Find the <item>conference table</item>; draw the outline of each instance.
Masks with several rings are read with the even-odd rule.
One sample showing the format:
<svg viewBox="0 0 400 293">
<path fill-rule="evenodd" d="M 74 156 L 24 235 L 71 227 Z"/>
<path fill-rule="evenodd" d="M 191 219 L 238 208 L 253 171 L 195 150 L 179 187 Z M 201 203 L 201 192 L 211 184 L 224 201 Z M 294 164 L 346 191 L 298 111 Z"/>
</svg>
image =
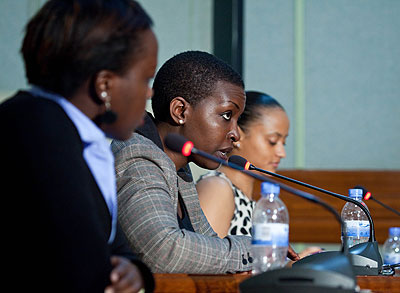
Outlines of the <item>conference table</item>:
<svg viewBox="0 0 400 293">
<path fill-rule="evenodd" d="M 235 274 L 213 275 L 178 274 L 154 274 L 156 285 L 155 292 L 176 293 L 183 292 L 187 293 L 196 292 L 239 292 L 239 283 L 252 276 L 249 274 Z M 400 275 L 398 274 L 394 276 L 357 276 L 357 283 L 360 289 L 369 289 L 369 292 L 400 292 Z"/>
</svg>

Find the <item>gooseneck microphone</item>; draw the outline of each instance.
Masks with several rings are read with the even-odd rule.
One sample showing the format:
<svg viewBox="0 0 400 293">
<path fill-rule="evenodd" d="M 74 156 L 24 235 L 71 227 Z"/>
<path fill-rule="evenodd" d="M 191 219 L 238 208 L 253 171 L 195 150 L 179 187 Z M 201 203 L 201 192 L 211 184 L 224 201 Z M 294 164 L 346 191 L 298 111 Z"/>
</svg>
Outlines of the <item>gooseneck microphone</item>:
<svg viewBox="0 0 400 293">
<path fill-rule="evenodd" d="M 391 211 L 400 216 L 400 212 L 389 206 L 378 200 L 374 197 L 373 198 L 372 193 L 367 190 L 362 186 L 360 185 L 358 185 L 353 188 L 355 188 L 362 189 L 363 193 L 363 198 L 366 202 L 368 200 L 372 200 L 374 201 L 385 208 Z"/>
<path fill-rule="evenodd" d="M 381 271 L 383 262 L 380 254 L 375 236 L 374 224 L 371 216 L 367 208 L 361 203 L 349 197 L 332 192 L 306 183 L 269 171 L 258 168 L 240 156 L 234 155 L 229 158 L 229 162 L 248 170 L 254 170 L 260 172 L 297 184 L 335 197 L 354 204 L 361 208 L 367 216 L 370 226 L 370 236 L 368 242 L 358 244 L 350 248 L 349 251 L 352 256 L 353 266 L 354 264 L 354 270 L 357 275 L 378 275 Z M 307 261 L 307 257 L 300 261 Z M 346 245 L 344 242 L 342 246 Z M 311 259 L 314 256 L 310 256 Z"/>
<path fill-rule="evenodd" d="M 346 196 L 329 191 L 309 184 L 305 183 L 301 181 L 290 178 L 276 173 L 261 169 L 255 166 L 249 162 L 244 158 L 236 155 L 232 155 L 229 159 L 229 162 L 242 167 L 247 170 L 254 170 L 266 174 L 288 181 L 308 188 L 313 189 L 318 191 L 341 199 L 345 201 L 351 202 L 360 207 L 364 212 L 368 218 L 370 225 L 370 233 L 369 242 L 376 241 L 374 229 L 374 224 L 371 216 L 367 208 L 359 202 L 350 198 Z"/>
<path fill-rule="evenodd" d="M 171 150 L 175 152 L 183 154 L 185 156 L 195 155 L 199 155 L 203 157 L 218 163 L 225 166 L 238 170 L 256 179 L 269 182 L 280 185 L 281 188 L 287 191 L 298 195 L 304 198 L 317 203 L 322 202 L 316 197 L 307 193 L 283 184 L 279 183 L 272 179 L 265 176 L 259 175 L 245 170 L 240 166 L 236 164 L 228 162 L 205 152 L 195 148 L 193 143 L 182 136 L 177 134 L 168 134 L 164 141 L 165 145 Z M 337 212 L 331 207 L 325 203 L 322 203 L 326 205 L 326 208 L 337 214 Z M 335 216 L 339 222 L 343 220 L 341 218 L 338 214 L 339 217 Z"/>
<path fill-rule="evenodd" d="M 356 284 L 354 273 L 347 245 L 344 245 L 341 252 L 333 252 L 321 253 L 321 257 L 314 258 L 312 262 L 303 263 L 296 267 L 279 269 L 262 273 L 246 280 L 240 284 L 241 292 L 259 292 L 272 289 L 276 290 L 285 289 L 285 292 L 297 292 L 300 288 L 308 292 L 320 292 L 327 289 L 337 292 L 354 292 Z M 327 210 L 332 213 L 343 229 L 344 223 L 340 216 L 335 209 L 317 197 L 305 192 L 275 181 L 268 177 L 251 172 L 234 163 L 226 161 L 195 148 L 192 142 L 181 136 L 176 134 L 168 134 L 164 141 L 165 145 L 171 150 L 182 154 L 185 156 L 198 155 L 211 160 L 220 164 L 240 171 L 256 179 L 273 183 L 279 185 L 281 189 L 323 206 Z"/>
<path fill-rule="evenodd" d="M 317 197 L 313 195 L 276 181 L 268 177 L 253 173 L 247 170 L 243 170 L 243 167 L 235 163 L 223 160 L 210 154 L 195 148 L 193 142 L 189 141 L 184 137 L 178 134 L 168 134 L 164 141 L 165 145 L 171 150 L 175 152 L 183 154 L 185 156 L 189 156 L 193 154 L 201 156 L 225 166 L 238 170 L 256 179 L 273 183 L 279 185 L 282 189 L 306 199 L 315 203 L 323 205 L 327 209 L 334 214 L 336 219 L 338 220 L 341 225 L 344 224 L 339 214 L 332 207 L 321 200 Z"/>
</svg>

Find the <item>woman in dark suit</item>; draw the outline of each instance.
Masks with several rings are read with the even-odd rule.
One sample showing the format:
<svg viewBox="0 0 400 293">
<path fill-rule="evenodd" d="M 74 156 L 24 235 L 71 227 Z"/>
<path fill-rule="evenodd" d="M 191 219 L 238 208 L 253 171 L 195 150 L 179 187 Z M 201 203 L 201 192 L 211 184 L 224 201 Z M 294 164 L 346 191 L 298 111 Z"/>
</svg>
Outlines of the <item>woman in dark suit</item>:
<svg viewBox="0 0 400 293">
<path fill-rule="evenodd" d="M 27 79 L 32 86 L 29 90 L 21 91 L 0 105 L 1 134 L 7 142 L 1 144 L 3 174 L 2 179 L 3 197 L 3 247 L 7 280 L 17 291 L 28 292 L 38 288 L 43 292 L 103 292 L 108 289 L 117 292 L 136 292 L 143 287 L 150 292 L 154 287 L 154 281 L 148 268 L 132 254 L 117 222 L 117 208 L 113 157 L 106 137 L 127 139 L 142 120 L 146 101 L 151 94 L 148 82 L 154 76 L 157 60 L 157 41 L 151 29 L 152 21 L 138 3 L 128 0 L 74 0 L 68 1 L 50 0 L 43 7 L 28 23 L 21 51 L 24 59 Z"/>
</svg>

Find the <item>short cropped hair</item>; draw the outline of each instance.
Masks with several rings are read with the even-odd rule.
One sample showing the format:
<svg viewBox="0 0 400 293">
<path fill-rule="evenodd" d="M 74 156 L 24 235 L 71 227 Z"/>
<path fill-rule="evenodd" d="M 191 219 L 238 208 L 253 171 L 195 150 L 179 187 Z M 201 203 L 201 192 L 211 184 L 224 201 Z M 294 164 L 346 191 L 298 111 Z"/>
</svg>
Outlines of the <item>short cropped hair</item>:
<svg viewBox="0 0 400 293">
<path fill-rule="evenodd" d="M 222 81 L 230 83 L 238 86 L 244 88 L 244 84 L 241 76 L 229 65 L 215 56 L 206 52 L 196 51 L 187 51 L 174 56 L 168 60 L 159 70 L 156 75 L 153 85 L 152 107 L 154 115 L 157 120 L 167 122 L 170 118 L 169 107 L 171 100 L 177 97 L 182 97 L 191 105 L 195 107 L 199 101 L 211 95 L 215 89 L 217 82 Z"/>
<path fill-rule="evenodd" d="M 246 101 L 245 108 L 238 120 L 238 124 L 241 129 L 246 132 L 250 123 L 253 122 L 262 117 L 260 110 L 268 108 L 277 108 L 285 111 L 282 105 L 275 99 L 269 95 L 265 93 L 254 91 L 246 91 Z"/>
<path fill-rule="evenodd" d="M 62 95 L 67 98 L 71 97 L 84 82 L 91 79 L 101 70 L 109 70 L 121 75 L 134 62 L 136 53 L 142 49 L 140 45 L 140 33 L 152 27 L 152 20 L 136 1 L 127 0 L 49 0 L 28 23 L 21 51 L 24 59 L 27 79 L 30 84 L 42 87 Z"/>
</svg>

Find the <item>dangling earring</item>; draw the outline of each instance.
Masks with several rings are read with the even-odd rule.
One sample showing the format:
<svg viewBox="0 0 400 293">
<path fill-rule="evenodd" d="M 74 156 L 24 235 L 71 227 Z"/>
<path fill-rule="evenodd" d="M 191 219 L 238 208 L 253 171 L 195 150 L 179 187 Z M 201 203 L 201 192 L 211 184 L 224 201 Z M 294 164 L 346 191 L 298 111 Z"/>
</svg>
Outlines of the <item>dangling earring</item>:
<svg viewBox="0 0 400 293">
<path fill-rule="evenodd" d="M 113 111 L 111 109 L 111 102 L 110 104 L 111 98 L 106 91 L 102 91 L 100 94 L 104 101 L 104 103 L 106 110 L 102 115 L 102 122 L 107 124 L 111 124 L 115 122 L 117 118 L 117 114 Z"/>
</svg>

